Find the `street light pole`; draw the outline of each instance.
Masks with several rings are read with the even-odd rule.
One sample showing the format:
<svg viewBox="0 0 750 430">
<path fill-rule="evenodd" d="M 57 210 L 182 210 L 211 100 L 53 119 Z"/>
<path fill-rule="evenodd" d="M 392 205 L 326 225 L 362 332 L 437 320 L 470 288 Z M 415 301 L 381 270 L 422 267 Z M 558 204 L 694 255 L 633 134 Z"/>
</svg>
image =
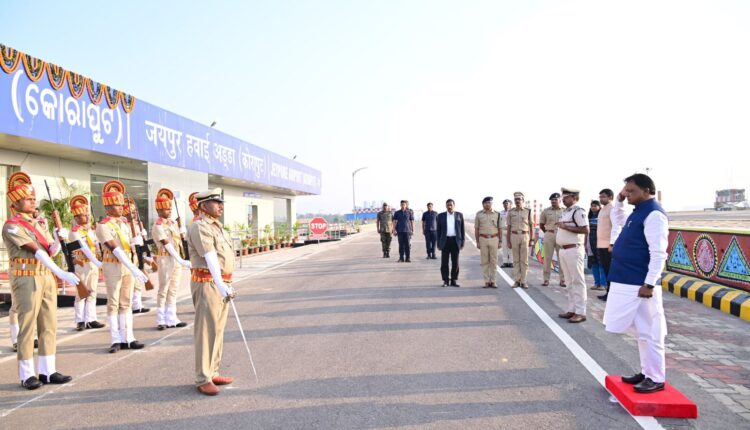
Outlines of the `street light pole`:
<svg viewBox="0 0 750 430">
<path fill-rule="evenodd" d="M 355 182 L 354 180 L 356 173 L 367 168 L 368 167 L 362 167 L 353 171 L 352 176 L 352 183 L 353 205 L 353 221 L 355 225 L 356 223 L 356 217 L 357 219 L 356 211 L 356 207 L 355 186 Z"/>
</svg>

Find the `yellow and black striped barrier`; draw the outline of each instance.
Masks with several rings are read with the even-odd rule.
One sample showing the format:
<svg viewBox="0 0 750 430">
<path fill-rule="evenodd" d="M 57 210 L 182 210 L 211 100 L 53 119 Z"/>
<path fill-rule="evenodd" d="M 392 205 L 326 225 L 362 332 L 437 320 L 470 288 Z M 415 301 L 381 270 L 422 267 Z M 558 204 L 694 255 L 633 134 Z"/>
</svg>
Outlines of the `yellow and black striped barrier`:
<svg viewBox="0 0 750 430">
<path fill-rule="evenodd" d="M 663 290 L 667 290 L 678 296 L 702 303 L 706 306 L 740 318 L 746 321 L 750 321 L 750 293 L 711 282 L 692 277 L 671 272 L 663 272 L 662 281 Z"/>
</svg>

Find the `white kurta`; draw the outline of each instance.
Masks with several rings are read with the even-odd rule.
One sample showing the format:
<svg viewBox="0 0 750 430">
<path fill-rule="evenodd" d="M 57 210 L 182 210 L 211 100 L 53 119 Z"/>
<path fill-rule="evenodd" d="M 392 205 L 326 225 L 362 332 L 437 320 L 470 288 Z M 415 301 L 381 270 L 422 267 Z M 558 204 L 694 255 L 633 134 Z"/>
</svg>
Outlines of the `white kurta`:
<svg viewBox="0 0 750 430">
<path fill-rule="evenodd" d="M 642 373 L 656 382 L 665 382 L 665 352 L 664 341 L 667 331 L 662 298 L 662 290 L 657 284 L 667 257 L 668 231 L 668 221 L 666 215 L 659 211 L 652 211 L 644 221 L 644 233 L 648 245 L 650 257 L 645 283 L 655 285 L 652 298 L 639 298 L 638 291 L 642 285 L 631 285 L 612 282 L 608 296 L 603 320 L 607 331 L 618 333 L 634 332 L 638 341 Z M 621 202 L 615 201 L 611 217 L 614 223 L 621 227 L 626 223 L 627 215 Z"/>
</svg>

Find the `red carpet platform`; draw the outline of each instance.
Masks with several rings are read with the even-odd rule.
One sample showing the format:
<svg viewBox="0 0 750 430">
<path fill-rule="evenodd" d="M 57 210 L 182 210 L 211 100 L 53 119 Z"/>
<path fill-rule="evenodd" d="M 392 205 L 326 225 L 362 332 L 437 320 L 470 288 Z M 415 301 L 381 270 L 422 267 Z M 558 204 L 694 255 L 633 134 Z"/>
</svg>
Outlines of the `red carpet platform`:
<svg viewBox="0 0 750 430">
<path fill-rule="evenodd" d="M 632 385 L 622 382 L 620 375 L 610 375 L 605 378 L 605 386 L 632 415 L 637 416 L 669 417 L 674 418 L 698 418 L 698 406 L 672 386 L 666 383 L 663 391 L 650 394 L 643 394 L 635 392 Z"/>
</svg>

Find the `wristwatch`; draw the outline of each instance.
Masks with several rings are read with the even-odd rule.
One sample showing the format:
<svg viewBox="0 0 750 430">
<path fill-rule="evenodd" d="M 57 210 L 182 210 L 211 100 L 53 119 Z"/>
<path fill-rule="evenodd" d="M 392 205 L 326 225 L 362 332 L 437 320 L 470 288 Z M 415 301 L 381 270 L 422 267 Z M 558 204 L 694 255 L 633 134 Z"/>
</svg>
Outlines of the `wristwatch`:
<svg viewBox="0 0 750 430">
<path fill-rule="evenodd" d="M 645 284 L 643 285 L 649 289 L 653 290 L 655 288 L 654 285 L 649 284 Z"/>
</svg>

